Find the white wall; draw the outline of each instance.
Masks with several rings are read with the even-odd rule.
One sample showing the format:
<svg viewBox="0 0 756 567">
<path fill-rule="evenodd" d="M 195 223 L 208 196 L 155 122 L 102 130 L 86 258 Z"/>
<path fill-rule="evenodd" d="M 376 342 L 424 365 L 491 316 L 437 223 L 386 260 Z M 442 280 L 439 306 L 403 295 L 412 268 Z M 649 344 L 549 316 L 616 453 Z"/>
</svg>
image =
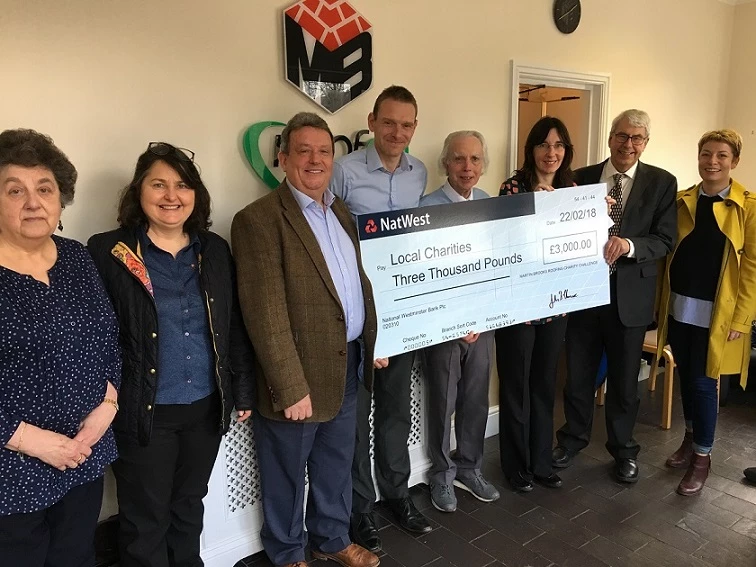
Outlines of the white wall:
<svg viewBox="0 0 756 567">
<path fill-rule="evenodd" d="M 732 36 L 732 43 L 725 126 L 735 129 L 744 137 L 744 147 L 741 156 L 741 162 L 733 173 L 733 176 L 751 190 L 756 190 L 756 98 L 753 94 L 756 90 L 756 42 L 754 42 L 754 28 L 756 24 L 756 3 L 740 4 L 735 9 L 736 18 Z"/>
<path fill-rule="evenodd" d="M 294 0 L 229 0 L 214 2 L 203 0 L 128 0 L 0 0 L 0 79 L 2 83 L 0 128 L 29 127 L 51 134 L 81 172 L 75 204 L 64 212 L 65 234 L 80 239 L 115 226 L 115 195 L 130 178 L 136 158 L 150 140 L 166 140 L 194 150 L 213 198 L 215 227 L 226 237 L 233 213 L 267 191 L 246 163 L 240 146 L 241 134 L 249 124 L 266 119 L 286 120 L 296 111 L 317 109 L 283 80 L 281 13 Z M 644 159 L 678 174 L 682 185 L 696 180 L 695 144 L 702 131 L 723 125 L 727 95 L 731 35 L 736 7 L 714 0 L 636 0 L 631 3 L 583 0 L 583 21 L 575 34 L 562 36 L 551 23 L 552 0 L 474 0 L 464 3 L 434 0 L 351 0 L 374 26 L 374 87 L 363 96 L 328 120 L 336 133 L 352 134 L 363 126 L 376 94 L 392 82 L 410 87 L 419 101 L 419 126 L 411 149 L 432 169 L 431 189 L 441 182 L 433 166 L 446 133 L 459 129 L 479 129 L 488 139 L 493 163 L 481 185 L 494 195 L 504 177 L 509 126 L 510 60 L 541 66 L 612 74 L 611 112 L 638 106 L 652 114 L 652 135 Z M 754 21 L 753 6 L 740 6 L 738 23 L 744 47 L 748 36 L 741 11 Z M 744 55 L 739 72 L 755 57 Z"/>
</svg>

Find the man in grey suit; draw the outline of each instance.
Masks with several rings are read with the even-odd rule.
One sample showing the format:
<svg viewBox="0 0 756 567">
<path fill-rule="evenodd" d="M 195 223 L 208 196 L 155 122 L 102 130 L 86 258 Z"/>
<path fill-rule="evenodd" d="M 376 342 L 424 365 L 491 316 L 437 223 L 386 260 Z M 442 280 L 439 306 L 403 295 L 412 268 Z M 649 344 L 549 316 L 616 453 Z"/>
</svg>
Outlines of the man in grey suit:
<svg viewBox="0 0 756 567">
<path fill-rule="evenodd" d="M 623 112 L 614 119 L 609 137 L 610 159 L 600 164 L 576 170 L 577 185 L 606 182 L 615 201 L 610 214 L 615 223 L 604 251 L 605 258 L 610 267 L 610 304 L 569 314 L 566 338 L 568 374 L 564 392 L 565 425 L 557 432 L 557 445 L 552 454 L 553 465 L 559 469 L 569 466 L 573 457 L 589 443 L 593 419 L 595 383 L 602 352 L 606 352 L 608 367 L 606 409 L 607 449 L 615 460 L 614 475 L 619 482 L 633 483 L 638 480 L 637 457 L 640 447 L 632 436 L 639 405 L 637 385 L 643 341 L 647 327 L 653 321 L 657 278 L 657 262 L 673 251 L 676 238 L 676 213 L 675 202 L 677 183 L 675 177 L 665 170 L 639 162 L 650 136 L 648 113 L 633 109 Z"/>
<path fill-rule="evenodd" d="M 362 376 L 367 389 L 372 388 L 373 368 L 387 366 L 387 359 L 372 360 L 377 323 L 370 283 L 362 269 L 355 225 L 345 204 L 328 190 L 333 161 L 333 136 L 324 120 L 313 113 L 298 113 L 283 130 L 279 160 L 287 178 L 277 189 L 251 204 L 235 215 L 231 232 L 238 273 L 239 298 L 244 321 L 257 356 L 258 405 L 254 414 L 255 437 L 260 469 L 264 523 L 260 534 L 264 548 L 274 566 L 304 567 L 307 540 L 315 558 L 333 560 L 346 567 L 377 567 L 378 556 L 350 541 L 349 530 L 352 490 L 350 468 L 354 454 L 358 376 Z M 309 474 L 306 533 L 304 527 L 305 468 Z"/>
<path fill-rule="evenodd" d="M 431 465 L 428 475 L 433 506 L 442 512 L 454 512 L 458 506 L 454 486 L 467 491 L 483 502 L 492 502 L 500 497 L 498 490 L 481 475 L 483 447 L 488 414 L 488 394 L 494 335 L 490 332 L 470 333 L 462 338 L 427 347 L 424 352 L 429 408 L 427 419 Z M 439 161 L 439 167 L 447 176 L 447 181 L 437 190 L 421 198 L 420 206 L 457 203 L 488 198 L 488 194 L 475 186 L 488 165 L 488 153 L 483 135 L 476 131 L 457 131 L 446 137 Z M 451 417 L 456 411 L 455 434 L 457 445 L 454 456 L 450 456 Z"/>
</svg>

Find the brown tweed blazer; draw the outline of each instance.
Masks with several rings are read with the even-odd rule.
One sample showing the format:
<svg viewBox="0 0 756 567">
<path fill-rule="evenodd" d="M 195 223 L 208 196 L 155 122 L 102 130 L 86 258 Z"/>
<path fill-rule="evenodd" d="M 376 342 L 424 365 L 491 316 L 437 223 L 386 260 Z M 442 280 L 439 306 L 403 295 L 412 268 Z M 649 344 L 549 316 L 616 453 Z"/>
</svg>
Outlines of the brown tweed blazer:
<svg viewBox="0 0 756 567">
<path fill-rule="evenodd" d="M 231 231 L 233 250 L 236 261 L 240 304 L 247 331 L 255 349 L 257 362 L 257 409 L 263 416 L 271 419 L 284 420 L 283 411 L 310 393 L 314 415 L 306 421 L 321 422 L 333 419 L 340 409 L 343 401 L 347 360 L 346 351 L 346 325 L 343 309 L 318 242 L 285 180 L 277 190 L 252 203 L 235 215 Z M 362 268 L 357 232 L 353 218 L 343 201 L 337 198 L 331 208 L 355 244 L 365 304 L 364 347 L 364 378 L 367 389 L 372 389 L 374 346 L 377 326 L 371 285 Z"/>
</svg>

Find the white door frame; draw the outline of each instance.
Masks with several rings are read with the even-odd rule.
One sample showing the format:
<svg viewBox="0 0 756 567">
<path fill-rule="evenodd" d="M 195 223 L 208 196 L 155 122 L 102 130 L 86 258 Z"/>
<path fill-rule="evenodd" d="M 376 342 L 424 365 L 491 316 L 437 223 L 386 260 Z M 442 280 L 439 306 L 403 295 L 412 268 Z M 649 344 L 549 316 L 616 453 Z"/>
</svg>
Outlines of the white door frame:
<svg viewBox="0 0 756 567">
<path fill-rule="evenodd" d="M 587 153 L 589 164 L 598 163 L 606 158 L 610 125 L 609 100 L 611 75 L 607 73 L 587 73 L 524 65 L 512 59 L 511 63 L 512 73 L 509 158 L 507 171 L 514 171 L 517 167 L 519 107 L 519 87 L 520 83 L 535 84 L 546 84 L 547 86 L 587 90 L 590 94 L 590 105 L 588 149 Z"/>
</svg>

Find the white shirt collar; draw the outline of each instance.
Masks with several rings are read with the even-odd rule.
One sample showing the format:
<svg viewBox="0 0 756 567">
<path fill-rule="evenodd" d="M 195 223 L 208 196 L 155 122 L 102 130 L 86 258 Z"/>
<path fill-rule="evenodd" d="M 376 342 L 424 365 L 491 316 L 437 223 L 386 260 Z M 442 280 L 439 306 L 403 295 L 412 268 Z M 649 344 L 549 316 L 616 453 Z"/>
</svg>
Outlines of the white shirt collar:
<svg viewBox="0 0 756 567">
<path fill-rule="evenodd" d="M 314 200 L 303 192 L 296 189 L 290 181 L 286 177 L 286 182 L 299 206 L 303 210 L 313 204 L 319 206 L 320 204 L 315 202 Z M 328 189 L 326 189 L 323 199 L 326 207 L 330 208 L 336 196 Z"/>
<path fill-rule="evenodd" d="M 732 185 L 731 184 L 716 195 L 720 197 L 724 200 L 728 198 L 731 190 Z M 703 190 L 702 184 L 699 184 L 699 194 L 698 192 L 699 197 L 703 195 L 708 197 L 712 197 L 706 194 Z"/>
<path fill-rule="evenodd" d="M 636 161 L 634 165 L 625 172 L 620 172 L 615 168 L 610 159 L 609 159 L 606 164 L 604 168 L 604 179 L 612 178 L 615 174 L 620 173 L 632 179 L 636 176 L 637 169 L 639 161 Z"/>
<path fill-rule="evenodd" d="M 471 191 L 469 198 L 466 199 L 454 190 L 449 183 L 448 178 L 442 187 L 442 190 L 447 197 L 453 202 L 463 202 L 470 201 L 474 200 L 474 187 Z"/>
</svg>

